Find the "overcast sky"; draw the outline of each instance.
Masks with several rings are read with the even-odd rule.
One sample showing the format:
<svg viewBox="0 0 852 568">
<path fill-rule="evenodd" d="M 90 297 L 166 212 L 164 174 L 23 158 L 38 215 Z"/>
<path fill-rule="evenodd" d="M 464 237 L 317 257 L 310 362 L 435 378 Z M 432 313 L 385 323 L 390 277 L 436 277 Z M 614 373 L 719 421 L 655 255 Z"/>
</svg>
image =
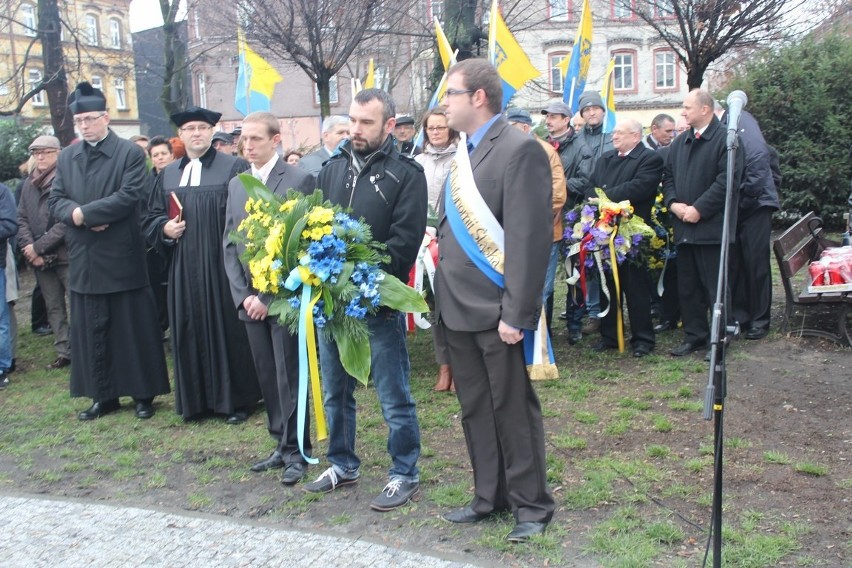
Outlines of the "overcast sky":
<svg viewBox="0 0 852 568">
<path fill-rule="evenodd" d="M 131 32 L 135 32 L 161 26 L 163 23 L 158 0 L 132 0 L 130 4 L 130 24 Z"/>
</svg>

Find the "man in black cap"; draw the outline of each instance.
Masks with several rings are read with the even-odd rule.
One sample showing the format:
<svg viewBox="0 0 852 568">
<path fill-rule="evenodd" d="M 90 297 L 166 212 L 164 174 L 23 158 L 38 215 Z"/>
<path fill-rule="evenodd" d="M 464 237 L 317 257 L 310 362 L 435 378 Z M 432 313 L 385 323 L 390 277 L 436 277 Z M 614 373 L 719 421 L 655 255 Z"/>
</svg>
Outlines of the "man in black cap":
<svg viewBox="0 0 852 568">
<path fill-rule="evenodd" d="M 68 103 L 82 142 L 69 147 L 60 153 L 48 203 L 51 216 L 67 226 L 65 240 L 69 257 L 69 290 L 71 314 L 71 395 L 92 397 L 93 405 L 77 415 L 80 420 L 92 420 L 120 409 L 119 396 L 133 396 L 137 418 L 145 419 L 153 416 L 152 398 L 170 391 L 154 298 L 149 285 L 145 255 L 145 243 L 139 229 L 141 208 L 150 189 L 145 152 L 136 144 L 120 138 L 108 128 L 110 119 L 102 92 L 84 81 L 69 95 Z"/>
<path fill-rule="evenodd" d="M 414 119 L 409 116 L 402 116 L 396 119 L 396 125 L 394 129 L 394 137 L 396 141 L 396 145 L 399 152 L 405 155 L 412 156 L 420 154 L 422 150 L 415 146 L 413 141 L 415 134 Z"/>
<path fill-rule="evenodd" d="M 223 131 L 219 131 L 214 134 L 212 138 L 212 145 L 215 150 L 224 154 L 233 155 L 235 150 L 233 136 Z"/>
<path fill-rule="evenodd" d="M 176 411 L 187 420 L 208 412 L 225 415 L 229 424 L 243 423 L 261 395 L 245 328 L 240 322 L 230 299 L 230 288 L 224 265 L 223 240 L 229 180 L 250 166 L 243 160 L 217 151 L 212 146 L 213 129 L 222 114 L 198 107 L 191 107 L 171 116 L 186 150 L 186 156 L 166 166 L 158 180 L 149 203 L 150 210 L 145 219 L 145 228 L 148 240 L 162 250 L 172 249 L 172 262 L 169 274 L 168 301 L 175 374 Z M 182 205 L 182 214 L 170 218 L 170 202 Z"/>
</svg>

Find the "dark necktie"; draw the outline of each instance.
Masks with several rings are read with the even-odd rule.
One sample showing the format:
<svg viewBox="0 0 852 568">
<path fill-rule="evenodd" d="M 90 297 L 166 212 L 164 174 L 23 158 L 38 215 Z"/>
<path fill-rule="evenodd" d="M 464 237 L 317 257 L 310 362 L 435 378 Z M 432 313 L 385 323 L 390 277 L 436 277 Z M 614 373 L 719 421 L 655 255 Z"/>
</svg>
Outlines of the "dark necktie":
<svg viewBox="0 0 852 568">
<path fill-rule="evenodd" d="M 469 156 L 473 152 L 475 147 L 474 147 L 473 143 L 469 140 L 467 142 L 467 148 Z"/>
</svg>

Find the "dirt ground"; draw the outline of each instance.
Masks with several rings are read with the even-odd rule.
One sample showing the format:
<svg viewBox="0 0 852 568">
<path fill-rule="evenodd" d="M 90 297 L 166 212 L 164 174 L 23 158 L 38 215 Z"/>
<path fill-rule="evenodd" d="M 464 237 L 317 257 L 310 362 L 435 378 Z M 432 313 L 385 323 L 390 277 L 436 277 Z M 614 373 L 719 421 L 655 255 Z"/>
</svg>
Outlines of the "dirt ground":
<svg viewBox="0 0 852 568">
<path fill-rule="evenodd" d="M 762 341 L 737 341 L 729 356 L 727 402 L 725 408 L 725 437 L 748 441 L 748 447 L 725 449 L 725 515 L 751 510 L 766 512 L 774 517 L 807 524 L 812 529 L 800 538 L 801 547 L 796 557 L 810 559 L 820 566 L 849 566 L 851 561 L 852 497 L 850 458 L 852 439 L 852 350 L 826 341 L 773 335 Z M 203 488 L 211 502 L 197 507 L 206 512 L 251 519 L 287 527 L 332 530 L 354 538 L 365 536 L 395 545 L 465 556 L 467 560 L 488 565 L 534 566 L 550 564 L 546 558 L 487 544 L 488 524 L 460 528 L 443 523 L 438 516 L 447 510 L 427 497 L 400 511 L 380 515 L 369 510 L 368 504 L 384 483 L 384 466 L 366 467 L 359 485 L 311 501 L 300 489 L 280 486 L 277 474 L 249 475 L 234 484 L 226 475 Z M 197 479 L 186 466 L 203 463 L 214 455 L 187 452 L 186 460 L 164 469 L 169 482 L 162 487 L 141 489 L 139 480 L 102 476 L 95 485 L 80 482 L 85 472 L 68 476 L 60 483 L 46 483 L 9 456 L 0 455 L 0 467 L 11 477 L 15 490 L 165 508 L 183 507 Z M 585 432 L 589 450 L 575 453 L 553 445 L 555 434 L 576 432 L 579 427 L 568 418 L 569 410 L 579 408 L 605 416 L 612 410 L 612 398 L 591 396 L 580 404 L 550 402 L 558 411 L 546 413 L 545 426 L 549 441 L 548 452 L 564 459 L 568 465 L 554 488 L 557 496 L 582 480 L 578 465 L 580 458 L 611 453 L 640 457 L 659 434 L 642 425 L 619 437 L 592 430 Z M 651 501 L 642 505 L 642 510 L 667 515 L 683 527 L 688 538 L 654 565 L 700 565 L 705 538 L 700 529 L 708 524 L 709 508 L 695 505 L 695 499 L 660 498 L 661 488 L 650 488 Z M 561 536 L 561 566 L 596 566 L 596 561 L 587 552 L 590 530 L 612 513 L 608 503 L 585 509 L 570 509 L 561 504 L 553 520 Z M 435 430 L 424 441 L 435 455 L 421 460 L 424 471 L 434 463 L 428 485 L 432 488 L 470 478 L 459 417 L 454 415 L 451 427 Z M 713 424 L 702 419 L 701 412 L 680 413 L 674 429 L 665 436 L 665 444 L 683 459 L 698 455 L 698 447 L 712 442 Z M 623 357 L 607 360 L 602 366 L 638 380 L 608 386 L 626 397 L 645 398 L 654 378 L 643 378 L 643 362 Z M 797 461 L 817 462 L 828 467 L 829 475 L 811 476 L 795 472 L 792 466 L 778 467 L 764 464 L 763 453 L 769 451 L 785 452 Z M 249 465 L 257 456 L 260 448 L 220 448 L 214 456 Z M 712 466 L 695 473 L 678 468 L 688 483 L 701 487 L 704 493 L 712 492 Z M 576 350 L 567 347 L 561 331 L 556 337 L 562 369 L 582 364 Z M 413 374 L 428 382 L 433 376 L 428 356 L 413 357 Z M 688 379 L 697 396 L 703 399 L 706 372 L 698 365 Z M 28 325 L 29 298 L 23 298 L 18 307 L 20 325 Z M 257 412 L 251 422 L 262 430 L 263 412 Z M 421 414 L 429 411 L 429 399 L 419 400 Z M 22 293 L 31 289 L 31 280 L 23 275 Z M 675 340 L 661 337 L 660 352 Z M 631 483 L 629 476 L 622 476 L 621 490 Z M 651 405 L 663 407 L 664 401 L 651 397 Z M 60 459 L 45 457 L 60 467 Z"/>
</svg>

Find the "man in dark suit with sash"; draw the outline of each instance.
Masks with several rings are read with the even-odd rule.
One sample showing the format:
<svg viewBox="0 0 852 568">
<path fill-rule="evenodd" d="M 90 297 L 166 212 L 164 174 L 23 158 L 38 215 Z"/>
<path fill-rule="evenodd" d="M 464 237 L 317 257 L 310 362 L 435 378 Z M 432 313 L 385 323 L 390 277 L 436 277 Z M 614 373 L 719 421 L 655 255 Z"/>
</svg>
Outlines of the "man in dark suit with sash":
<svg viewBox="0 0 852 568">
<path fill-rule="evenodd" d="M 245 245 L 231 240 L 231 234 L 247 216 L 245 208 L 247 193 L 239 176 L 229 182 L 224 239 L 225 269 L 228 275 L 232 297 L 240 319 L 245 325 L 267 412 L 269 434 L 278 442 L 276 448 L 269 457 L 253 465 L 251 469 L 258 472 L 285 467 L 282 482 L 286 485 L 293 485 L 303 478 L 308 464 L 299 451 L 296 403 L 299 377 L 297 337 L 278 324 L 277 317 L 267 317 L 269 305 L 273 298 L 268 294 L 261 294 L 253 287 L 249 268 L 239 258 L 245 249 Z M 280 141 L 280 125 L 275 116 L 267 112 L 255 112 L 246 116 L 242 125 L 242 135 L 244 154 L 250 163 L 252 175 L 261 181 L 276 195 L 285 196 L 288 190 L 294 189 L 306 194 L 312 193 L 314 182 L 311 174 L 297 167 L 286 164 L 276 151 Z M 306 453 L 310 454 L 309 424 L 305 424 L 303 447 Z"/>
<path fill-rule="evenodd" d="M 453 523 L 474 523 L 501 511 L 511 510 L 517 522 L 507 540 L 519 543 L 544 532 L 554 512 L 554 502 L 547 486 L 543 427 L 540 405 L 529 378 L 522 339 L 536 329 L 541 317 L 541 297 L 552 238 L 551 197 L 551 173 L 547 155 L 536 141 L 511 127 L 501 115 L 502 85 L 496 70 L 484 59 L 469 59 L 450 68 L 445 101 L 449 126 L 467 135 L 471 148 L 469 165 L 475 185 L 463 182 L 458 154 L 440 208 L 438 235 L 441 256 L 435 284 L 437 319 L 445 331 L 462 414 L 462 424 L 474 472 L 475 496 L 465 508 L 447 513 L 444 518 Z M 499 284 L 478 262 L 496 258 L 488 240 L 496 231 L 502 234 L 503 246 Z M 459 188 L 462 183 L 466 191 L 479 193 L 480 211 L 462 210 L 453 195 Z M 473 231 L 480 240 L 476 242 L 465 224 L 482 222 L 495 221 L 500 230 Z"/>
</svg>

